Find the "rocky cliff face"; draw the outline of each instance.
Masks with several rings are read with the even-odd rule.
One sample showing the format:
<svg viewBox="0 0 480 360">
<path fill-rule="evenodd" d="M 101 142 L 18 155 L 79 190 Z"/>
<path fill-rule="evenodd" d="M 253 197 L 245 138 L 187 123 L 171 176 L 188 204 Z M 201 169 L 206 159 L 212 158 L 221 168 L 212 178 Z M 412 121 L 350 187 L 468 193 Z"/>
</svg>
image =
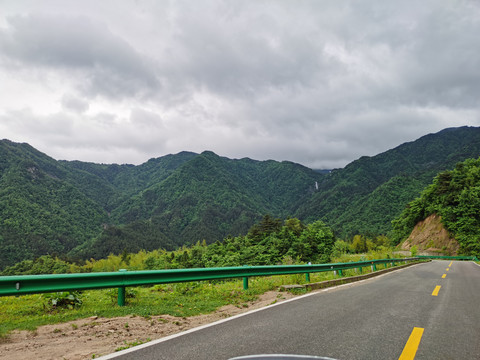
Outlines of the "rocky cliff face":
<svg viewBox="0 0 480 360">
<path fill-rule="evenodd" d="M 441 217 L 435 214 L 434 214 L 417 224 L 408 238 L 402 243 L 401 248 L 403 250 L 409 250 L 414 246 L 416 246 L 420 252 L 426 252 L 434 254 L 457 255 L 459 248 L 459 244 L 449 233 L 444 227 L 441 221 Z"/>
</svg>

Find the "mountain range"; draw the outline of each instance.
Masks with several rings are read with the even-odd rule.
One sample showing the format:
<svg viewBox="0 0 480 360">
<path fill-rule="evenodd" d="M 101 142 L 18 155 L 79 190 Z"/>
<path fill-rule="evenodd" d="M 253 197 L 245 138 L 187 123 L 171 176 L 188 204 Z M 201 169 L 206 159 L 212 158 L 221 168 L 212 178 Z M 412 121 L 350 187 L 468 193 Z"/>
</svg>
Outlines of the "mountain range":
<svg viewBox="0 0 480 360">
<path fill-rule="evenodd" d="M 205 240 L 209 243 L 221 241 L 224 237 L 245 234 L 251 226 L 266 214 L 279 218 L 296 217 L 307 222 L 322 220 L 334 229 L 336 236 L 347 239 L 356 234 L 377 235 L 390 233 L 392 220 L 401 213 L 407 203 L 416 198 L 440 171 L 452 169 L 461 160 L 480 157 L 480 128 L 473 127 L 448 128 L 435 134 L 430 134 L 372 157 L 362 157 L 343 168 L 330 171 L 317 171 L 292 162 L 260 161 L 249 159 L 229 159 L 207 151 L 200 154 L 185 152 L 152 159 L 140 165 L 97 164 L 78 161 L 58 161 L 24 143 L 15 143 L 8 140 L 0 140 L 0 268 L 44 254 L 55 254 L 77 259 L 100 258 L 112 253 L 130 252 L 160 248 L 168 250 Z"/>
</svg>

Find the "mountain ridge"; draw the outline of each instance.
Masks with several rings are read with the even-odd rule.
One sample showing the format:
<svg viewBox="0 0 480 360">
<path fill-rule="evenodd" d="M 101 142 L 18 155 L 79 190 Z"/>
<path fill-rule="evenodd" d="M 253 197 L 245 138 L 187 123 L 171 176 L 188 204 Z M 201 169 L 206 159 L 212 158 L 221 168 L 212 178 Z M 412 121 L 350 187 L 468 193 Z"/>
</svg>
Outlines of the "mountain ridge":
<svg viewBox="0 0 480 360">
<path fill-rule="evenodd" d="M 80 259 L 105 257 L 111 252 L 150 250 L 158 248 L 172 249 L 199 241 L 215 242 L 226 237 L 246 234 L 250 227 L 266 214 L 279 218 L 294 216 L 306 222 L 322 220 L 334 229 L 336 235 L 347 239 L 356 234 L 388 234 L 391 228 L 390 222 L 401 212 L 407 203 L 417 197 L 438 172 L 452 168 L 461 160 L 480 157 L 480 128 L 462 127 L 445 129 L 435 134 L 430 134 L 371 157 L 362 157 L 343 168 L 320 172 L 293 162 L 268 160 L 262 161 L 247 158 L 230 159 L 206 150 L 202 153 L 182 152 L 151 159 L 140 165 L 99 164 L 77 161 L 56 160 L 26 144 L 15 143 L 8 140 L 0 140 L 0 254 L 0 268 L 18 261 L 49 253 L 64 254 Z"/>
<path fill-rule="evenodd" d="M 414 141 L 405 143 L 372 157 L 362 157 L 352 162 L 342 169 L 334 169 L 319 185 L 319 191 L 302 206 L 298 210 L 295 215 L 302 219 L 310 220 L 319 219 L 336 229 L 337 235 L 351 237 L 356 234 L 377 233 L 388 233 L 391 229 L 391 220 L 398 216 L 408 202 L 414 199 L 431 181 L 438 172 L 453 168 L 455 164 L 468 158 L 476 158 L 480 156 L 480 128 L 467 126 L 456 128 L 448 128 L 434 134 L 427 134 Z M 406 185 L 411 190 L 404 192 L 396 187 L 397 196 L 390 202 L 382 202 L 386 209 L 381 212 L 376 211 L 376 202 L 371 201 L 370 196 L 387 184 L 395 178 Z M 362 224 L 357 224 L 347 221 L 346 217 L 353 214 L 364 219 Z M 359 216 L 366 212 L 368 216 Z"/>
</svg>

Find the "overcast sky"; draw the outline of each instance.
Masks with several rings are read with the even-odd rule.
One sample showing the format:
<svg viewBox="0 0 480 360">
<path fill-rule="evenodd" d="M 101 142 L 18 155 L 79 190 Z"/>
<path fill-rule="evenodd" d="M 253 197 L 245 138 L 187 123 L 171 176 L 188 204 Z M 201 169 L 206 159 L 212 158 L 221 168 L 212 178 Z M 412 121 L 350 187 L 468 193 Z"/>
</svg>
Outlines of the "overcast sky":
<svg viewBox="0 0 480 360">
<path fill-rule="evenodd" d="M 81 0 L 0 0 L 0 137 L 29 144 L 57 159 L 90 161 L 100 163 L 142 163 L 151 158 L 185 150 L 199 152 L 209 150 L 231 158 L 289 160 L 315 168 L 342 167 L 363 155 L 374 155 L 441 129 L 465 125 L 480 126 L 480 1 L 418 0 L 387 1 L 383 0 L 242 1 L 178 0 L 171 1 Z"/>
</svg>

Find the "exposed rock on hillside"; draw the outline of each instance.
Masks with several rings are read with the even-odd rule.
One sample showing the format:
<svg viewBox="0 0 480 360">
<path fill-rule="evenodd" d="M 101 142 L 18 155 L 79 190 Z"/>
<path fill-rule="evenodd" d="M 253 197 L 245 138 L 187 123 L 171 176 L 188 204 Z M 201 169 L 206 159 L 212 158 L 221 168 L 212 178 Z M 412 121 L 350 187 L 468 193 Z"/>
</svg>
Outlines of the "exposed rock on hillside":
<svg viewBox="0 0 480 360">
<path fill-rule="evenodd" d="M 457 251 L 459 250 L 459 243 L 450 235 L 441 222 L 441 217 L 435 214 L 434 214 L 417 224 L 408 238 L 402 243 L 401 248 L 403 250 L 409 250 L 416 245 L 419 251 L 433 253 L 452 255 L 457 255 Z"/>
</svg>

